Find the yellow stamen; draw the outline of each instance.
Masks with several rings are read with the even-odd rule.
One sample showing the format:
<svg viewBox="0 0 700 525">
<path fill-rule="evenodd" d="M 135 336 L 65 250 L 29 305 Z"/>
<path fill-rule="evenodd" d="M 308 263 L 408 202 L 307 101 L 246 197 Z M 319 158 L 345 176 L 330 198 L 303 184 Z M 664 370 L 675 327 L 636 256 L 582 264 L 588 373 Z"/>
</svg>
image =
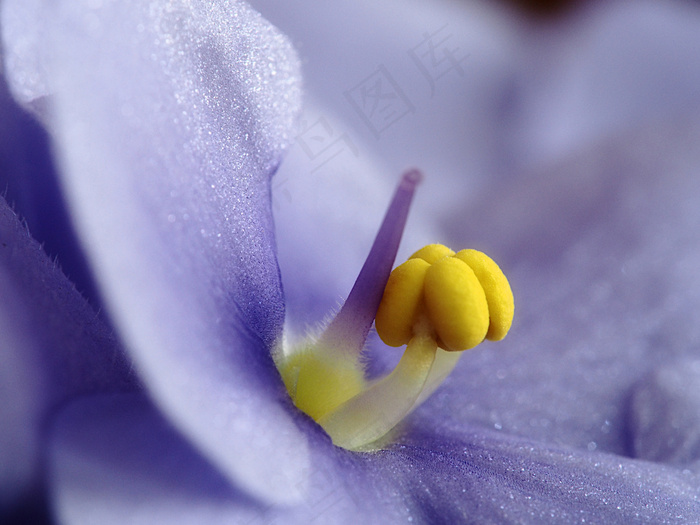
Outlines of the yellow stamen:
<svg viewBox="0 0 700 525">
<path fill-rule="evenodd" d="M 428 378 L 435 359 L 437 345 L 432 337 L 422 335 L 413 338 L 397 366 L 391 373 L 320 420 L 317 421 L 331 437 L 335 445 L 352 450 L 364 449 L 373 442 L 384 436 L 414 408 Z"/>
<path fill-rule="evenodd" d="M 443 245 L 439 244 L 429 244 L 417 251 L 408 259 L 420 259 L 424 260 L 430 264 L 434 263 L 446 256 L 454 256 L 455 252 Z"/>
<path fill-rule="evenodd" d="M 375 327 L 381 339 L 389 346 L 408 345 L 399 363 L 390 374 L 371 384 L 365 380 L 359 354 L 345 351 L 343 341 L 322 337 L 306 342 L 289 355 L 276 360 L 285 384 L 296 406 L 317 421 L 331 437 L 335 445 L 354 450 L 369 450 L 417 406 L 429 397 L 454 368 L 462 351 L 476 346 L 485 339 L 501 340 L 510 329 L 514 312 L 513 295 L 507 280 L 495 262 L 483 253 L 473 250 L 463 250 L 457 253 L 442 245 L 434 244 L 418 250 L 409 260 L 395 268 L 389 276 L 376 314 Z"/>
<path fill-rule="evenodd" d="M 277 362 L 278 369 L 292 400 L 297 407 L 315 420 L 318 420 L 367 388 L 363 370 L 358 361 L 348 358 L 339 357 L 334 353 L 321 351 L 311 343 L 302 346 L 286 358 Z"/>
<path fill-rule="evenodd" d="M 375 320 L 375 327 L 382 341 L 389 346 L 398 347 L 409 343 L 413 335 L 413 329 L 423 302 L 423 290 L 426 272 L 432 266 L 423 259 L 410 259 L 391 271 Z"/>
<path fill-rule="evenodd" d="M 462 351 L 476 346 L 486 338 L 493 340 L 503 339 L 510 328 L 514 313 L 514 300 L 508 281 L 496 263 L 486 255 L 476 250 L 463 250 L 457 253 L 442 245 L 431 244 L 414 253 L 408 261 L 394 269 L 389 278 L 375 321 L 375 326 L 381 339 L 389 346 L 400 346 L 408 343 L 413 334 L 413 327 L 420 313 L 427 315 L 441 348 L 450 351 Z"/>
<path fill-rule="evenodd" d="M 453 257 L 445 257 L 432 265 L 426 273 L 424 290 L 426 307 L 433 326 L 441 342 L 441 348 L 452 351 L 462 351 L 473 347 L 481 343 L 485 337 L 489 323 L 488 307 L 484 291 L 472 269 L 461 260 Z"/>
<path fill-rule="evenodd" d="M 490 340 L 500 340 L 504 338 L 511 326 L 514 314 L 514 300 L 509 284 L 504 274 L 493 260 L 481 252 L 468 248 L 457 253 L 455 257 L 466 263 L 473 270 L 485 293 L 489 311 L 490 323 L 486 338 Z"/>
</svg>

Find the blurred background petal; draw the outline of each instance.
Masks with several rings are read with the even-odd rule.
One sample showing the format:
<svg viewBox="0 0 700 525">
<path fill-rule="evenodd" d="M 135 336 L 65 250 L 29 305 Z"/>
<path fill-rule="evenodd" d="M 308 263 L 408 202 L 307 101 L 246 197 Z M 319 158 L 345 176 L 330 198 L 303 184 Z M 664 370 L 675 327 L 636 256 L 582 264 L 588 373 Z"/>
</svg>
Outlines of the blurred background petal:
<svg viewBox="0 0 700 525">
<path fill-rule="evenodd" d="M 0 337 L 0 495 L 0 514 L 30 519 L 41 512 L 42 502 L 39 489 L 42 485 L 43 448 L 46 444 L 45 431 L 53 411 L 59 406 L 77 395 L 100 391 L 129 390 L 137 388 L 137 380 L 131 372 L 121 349 L 108 327 L 103 323 L 53 261 L 49 259 L 2 197 L 0 197 Z"/>
</svg>

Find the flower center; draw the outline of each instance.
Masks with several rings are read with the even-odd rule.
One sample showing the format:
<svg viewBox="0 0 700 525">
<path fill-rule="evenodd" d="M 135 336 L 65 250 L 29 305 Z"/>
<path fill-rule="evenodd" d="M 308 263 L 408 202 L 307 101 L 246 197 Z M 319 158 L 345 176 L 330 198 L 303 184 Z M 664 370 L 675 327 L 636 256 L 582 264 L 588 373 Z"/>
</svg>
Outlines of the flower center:
<svg viewBox="0 0 700 525">
<path fill-rule="evenodd" d="M 335 445 L 352 450 L 370 450 L 414 409 L 430 396 L 454 368 L 462 351 L 476 346 L 485 339 L 501 340 L 511 327 L 514 310 L 513 296 L 507 279 L 493 260 L 477 250 L 463 250 L 456 253 L 443 245 L 433 244 L 420 249 L 405 262 L 391 271 L 414 192 L 422 177 L 418 171 L 412 170 L 403 175 L 366 261 L 343 307 L 320 335 L 308 338 L 294 347 L 275 356 L 277 367 L 295 405 L 319 423 L 331 437 Z M 372 322 L 384 344 L 397 347 L 406 345 L 406 349 L 396 368 L 388 375 L 371 383 L 366 380 L 362 363 L 362 353 Z"/>
</svg>

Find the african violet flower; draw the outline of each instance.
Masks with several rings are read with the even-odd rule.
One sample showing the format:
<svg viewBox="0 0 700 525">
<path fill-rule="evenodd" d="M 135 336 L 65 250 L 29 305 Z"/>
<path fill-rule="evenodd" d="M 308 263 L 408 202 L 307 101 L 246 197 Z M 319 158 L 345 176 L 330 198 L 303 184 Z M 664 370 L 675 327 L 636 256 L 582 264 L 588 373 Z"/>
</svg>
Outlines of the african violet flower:
<svg viewBox="0 0 700 525">
<path fill-rule="evenodd" d="M 230 2 L 6 1 L 2 4 L 3 55 L 7 80 L 15 99 L 36 114 L 50 134 L 63 193 L 100 296 L 119 343 L 3 203 L 2 252 L 2 504 L 5 510 L 43 484 L 59 523 L 210 523 L 507 522 L 694 522 L 700 517 L 697 439 L 699 433 L 697 327 L 693 317 L 699 306 L 697 208 L 697 74 L 693 68 L 696 11 L 684 6 L 595 9 L 568 27 L 579 46 L 548 46 L 571 41 L 552 33 L 539 42 L 503 13 L 481 10 L 477 19 L 491 35 L 472 49 L 474 75 L 457 75 L 457 84 L 434 84 L 435 101 L 421 109 L 406 95 L 423 127 L 404 119 L 381 131 L 376 148 L 394 164 L 403 138 L 405 163 L 420 161 L 429 173 L 408 245 L 429 232 L 455 247 L 483 245 L 498 253 L 518 298 L 519 315 L 506 344 L 473 350 L 382 450 L 363 454 L 334 447 L 323 430 L 293 407 L 270 355 L 281 336 L 284 307 L 271 218 L 270 177 L 293 138 L 300 93 L 297 59 L 287 40 L 245 5 Z M 293 338 L 307 319 L 334 302 L 369 246 L 387 181 L 350 169 L 371 162 L 351 154 L 308 175 L 316 167 L 299 140 L 275 178 L 293 205 L 278 209 L 280 255 L 290 313 L 286 332 Z M 36 150 L 39 132 L 4 98 L 3 139 L 8 186 L 37 193 L 32 168 L 17 151 Z M 328 98 L 322 103 L 346 119 L 359 118 L 352 83 L 326 91 L 309 57 L 311 94 L 348 92 L 346 107 Z M 343 24 L 357 27 L 349 13 L 387 30 L 371 34 L 392 43 L 396 26 L 361 3 L 344 7 Z M 431 17 L 408 18 L 406 28 L 450 16 L 456 38 L 465 38 L 462 7 L 431 8 Z M 323 206 L 347 211 L 323 219 L 349 228 L 322 236 L 324 224 L 303 230 L 303 216 Z M 586 91 L 572 100 L 564 86 L 578 75 L 611 95 L 607 101 Z M 318 5 L 308 29 L 346 37 Z M 348 257 L 326 256 L 341 236 L 346 245 L 366 244 Z M 467 101 L 463 107 L 436 103 L 439 86 Z M 324 203 L 305 205 L 301 172 Z M 357 216 L 362 205 L 348 190 L 359 186 L 363 176 L 361 197 L 379 209 Z M 441 151 L 446 136 L 456 144 L 478 140 L 465 151 Z M 21 207 L 23 193 L 17 189 L 18 209 L 42 224 L 42 210 Z M 443 116 L 460 108 L 475 121 L 464 124 Z M 657 29 L 652 43 L 635 32 L 646 27 Z M 467 157 L 472 179 L 453 169 Z M 310 45 L 303 52 L 333 54 L 331 47 Z M 544 70 L 552 75 L 550 84 L 537 84 Z M 463 78 L 479 90 L 457 89 Z M 540 58 L 543 48 L 564 55 Z M 623 26 L 629 39 L 615 47 Z M 134 370 L 123 363 L 122 343 Z M 348 67 L 327 82 L 357 70 Z"/>
</svg>

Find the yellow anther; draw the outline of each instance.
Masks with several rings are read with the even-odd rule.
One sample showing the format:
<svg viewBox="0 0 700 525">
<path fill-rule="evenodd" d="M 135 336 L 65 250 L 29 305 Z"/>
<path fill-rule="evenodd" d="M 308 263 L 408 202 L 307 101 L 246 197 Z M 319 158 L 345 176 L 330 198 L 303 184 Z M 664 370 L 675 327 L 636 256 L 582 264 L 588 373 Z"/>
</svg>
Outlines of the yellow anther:
<svg viewBox="0 0 700 525">
<path fill-rule="evenodd" d="M 483 253 L 472 249 L 466 249 L 457 253 L 455 257 L 463 261 L 471 267 L 485 292 L 490 318 L 490 323 L 486 338 L 490 340 L 500 340 L 505 337 L 511 326 L 514 314 L 514 298 L 508 280 L 495 262 Z"/>
<path fill-rule="evenodd" d="M 416 251 L 409 259 L 421 259 L 431 264 L 433 264 L 444 257 L 449 256 L 454 256 L 455 252 L 446 246 L 439 244 L 430 244 Z"/>
<path fill-rule="evenodd" d="M 489 324 L 489 311 L 484 291 L 472 269 L 465 262 L 453 257 L 446 257 L 433 264 L 426 273 L 424 289 L 426 306 L 430 320 L 441 342 L 440 347 L 450 351 L 462 351 L 473 347 L 481 343 L 485 337 Z"/>
<path fill-rule="evenodd" d="M 413 257 L 393 270 L 388 280 L 375 320 L 375 327 L 381 339 L 389 346 L 398 347 L 407 344 L 414 335 L 413 329 L 417 319 L 417 315 L 423 301 L 423 285 L 426 272 L 431 265 L 423 259 Z"/>
<path fill-rule="evenodd" d="M 507 280 L 495 262 L 484 254 L 475 250 L 462 250 L 456 254 L 445 246 L 433 243 L 415 252 L 407 262 L 397 267 L 390 276 L 376 317 L 375 326 L 380 337 L 388 346 L 400 346 L 408 343 L 417 333 L 426 334 L 426 326 L 441 348 L 451 351 L 462 351 L 476 346 L 486 338 L 498 341 L 505 336 L 511 326 L 514 310 L 513 296 Z"/>
</svg>

